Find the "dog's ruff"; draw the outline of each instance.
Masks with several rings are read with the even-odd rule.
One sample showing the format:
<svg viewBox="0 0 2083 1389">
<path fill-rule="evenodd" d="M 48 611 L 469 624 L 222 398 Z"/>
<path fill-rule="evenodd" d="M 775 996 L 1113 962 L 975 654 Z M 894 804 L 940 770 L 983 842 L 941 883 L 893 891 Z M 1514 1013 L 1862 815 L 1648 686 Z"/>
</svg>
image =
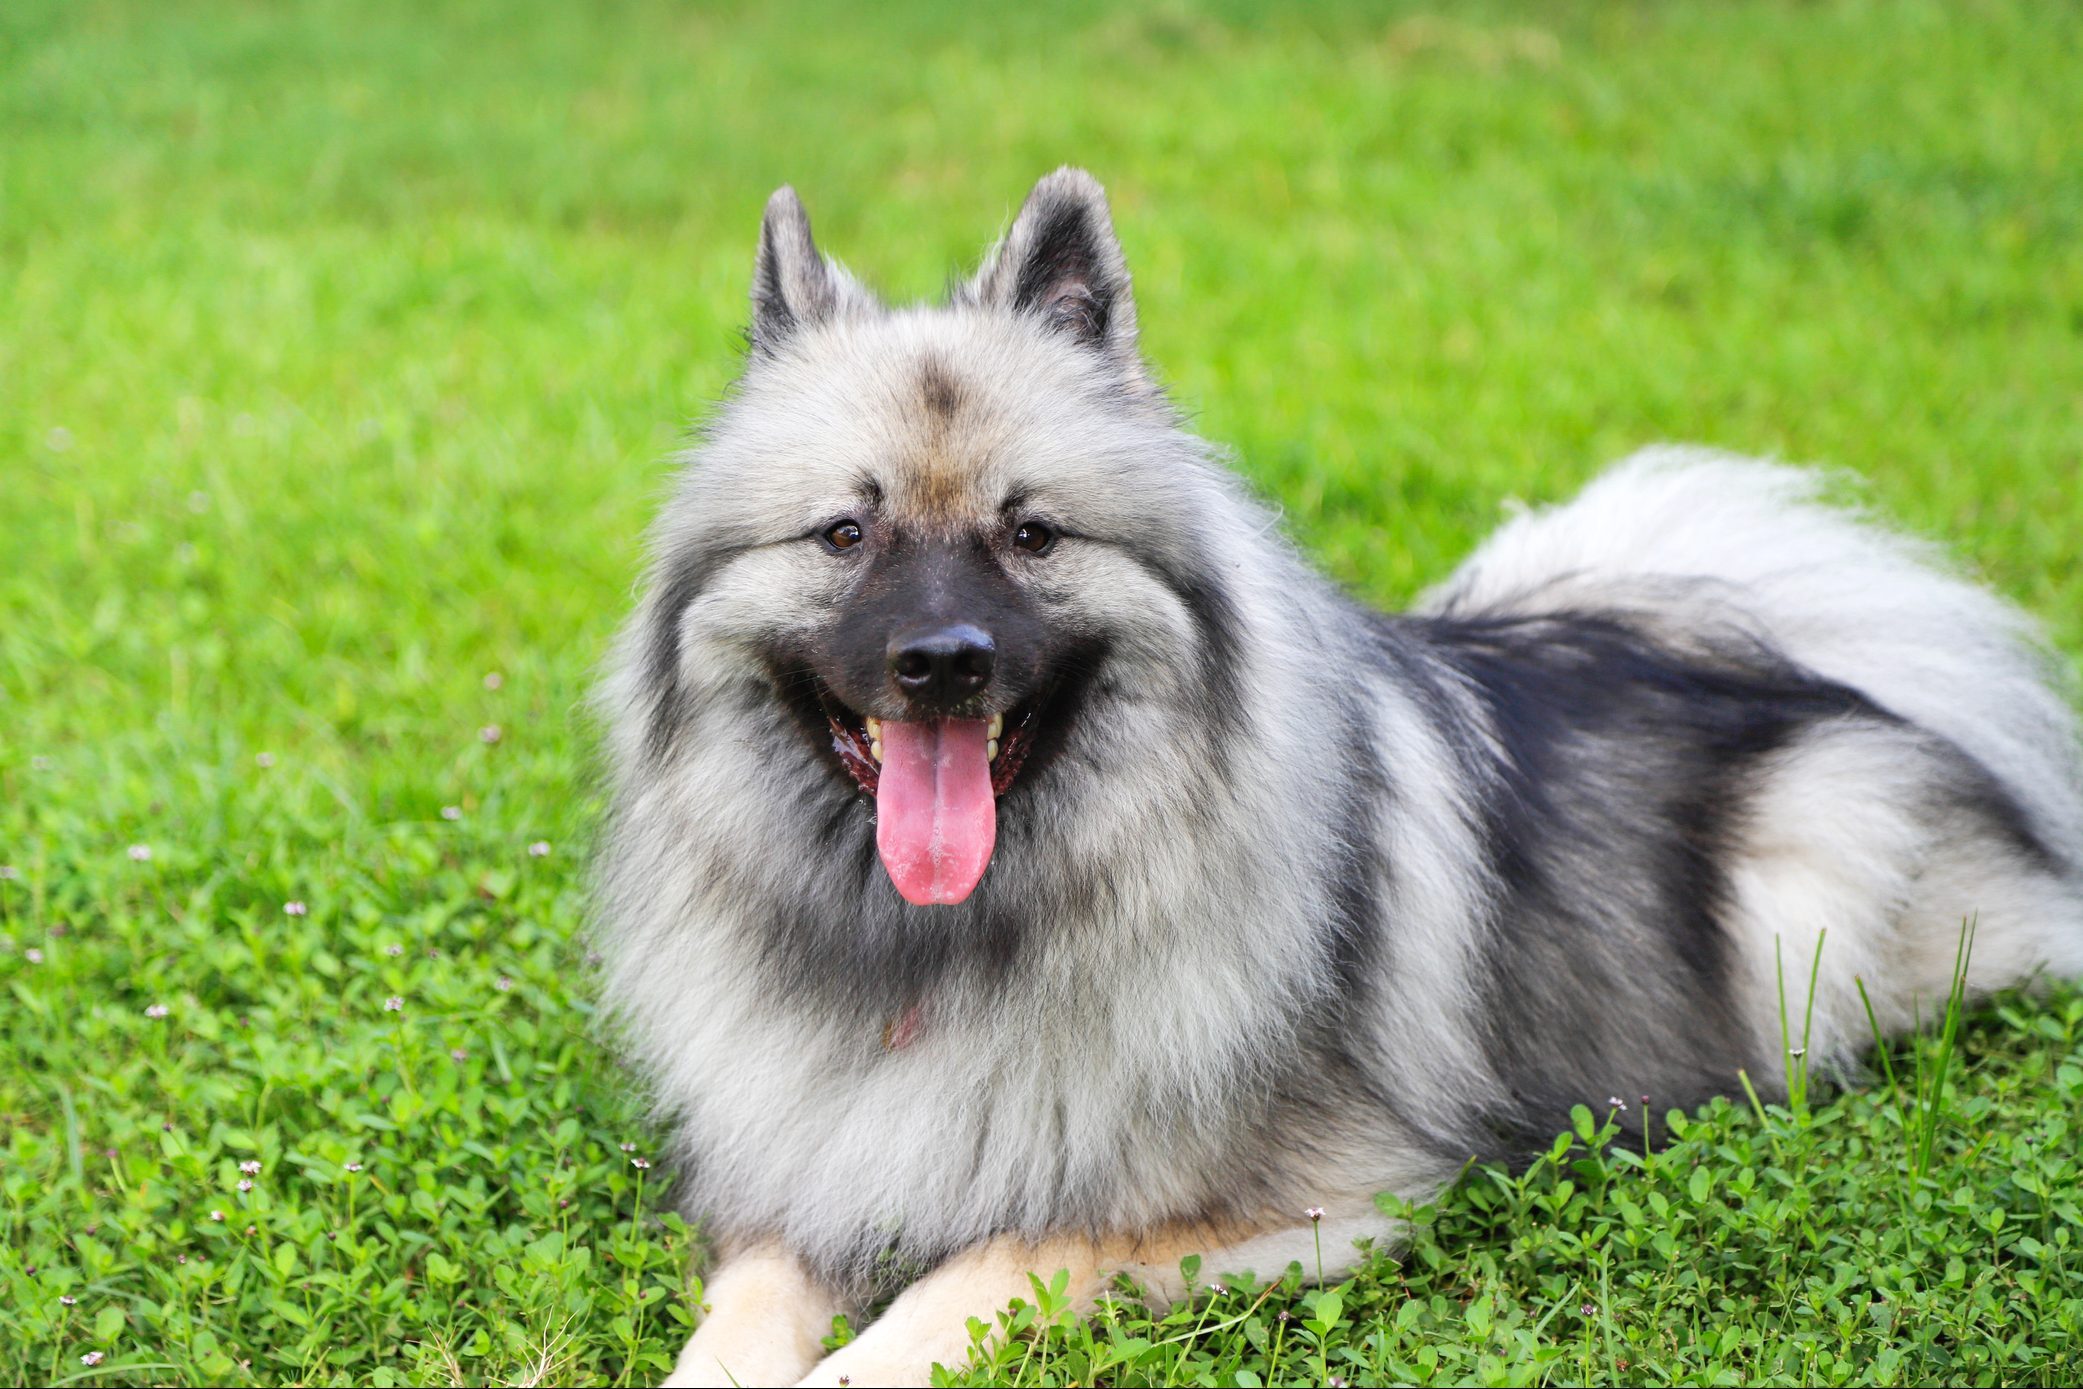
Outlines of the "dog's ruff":
<svg viewBox="0 0 2083 1389">
<path fill-rule="evenodd" d="M 747 370 L 689 458 L 653 535 L 655 567 L 601 692 L 614 778 L 597 895 L 606 995 L 677 1139 L 676 1191 L 723 1251 L 674 1383 L 915 1383 L 967 1353 L 966 1325 L 1061 1268 L 1081 1306 L 1125 1270 L 1157 1301 L 1178 1295 L 1181 1255 L 1215 1273 L 1315 1268 L 1317 1206 L 1326 1275 L 1352 1264 L 1356 1239 L 1394 1237 L 1373 1196 L 1426 1197 L 1474 1157 L 1509 1160 L 1544 1146 L 1574 1103 L 1626 1097 L 1633 1121 L 1781 1073 L 1779 961 L 1795 1019 L 1810 1015 L 1808 964 L 1827 930 L 1813 991 L 1809 1067 L 1847 1077 L 1868 1034 L 1858 984 L 1894 1031 L 1944 999 L 1963 921 L 1976 922 L 1970 993 L 2083 972 L 2083 782 L 2071 709 L 2025 618 L 1917 545 L 1825 500 L 1818 474 L 1682 448 L 1639 453 L 1566 504 L 1513 519 L 1409 616 L 1369 613 L 1305 567 L 1208 444 L 1188 432 L 1138 358 L 1130 283 L 1097 184 L 1069 169 L 1043 180 L 977 276 L 942 306 L 887 309 L 818 252 L 793 194 L 776 194 L 761 235 Z M 988 633 L 997 662 L 982 692 L 921 713 L 883 667 L 919 615 Z M 946 719 L 904 783 L 911 838 L 877 852 L 878 720 Z M 915 1277 L 880 1319 L 820 1363 L 829 1319 Z M 954 811 L 970 816 L 956 869 L 913 864 Z M 901 873 L 955 906 L 911 906 L 891 884 Z"/>
</svg>

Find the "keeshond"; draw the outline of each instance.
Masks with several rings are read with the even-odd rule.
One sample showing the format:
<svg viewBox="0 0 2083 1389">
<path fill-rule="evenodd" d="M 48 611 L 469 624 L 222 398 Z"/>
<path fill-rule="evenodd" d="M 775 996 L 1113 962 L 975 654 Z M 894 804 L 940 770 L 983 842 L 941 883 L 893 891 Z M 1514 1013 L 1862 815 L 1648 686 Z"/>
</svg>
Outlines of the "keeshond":
<svg viewBox="0 0 2083 1389">
<path fill-rule="evenodd" d="M 1638 453 L 1566 504 L 1513 518 L 1408 616 L 1369 611 L 1311 570 L 1211 444 L 1193 435 L 1140 358 L 1131 285 L 1100 186 L 1069 168 L 1041 180 L 976 275 L 938 305 L 888 308 L 819 251 L 793 191 L 768 202 L 755 262 L 748 361 L 686 462 L 653 536 L 653 569 L 602 691 L 613 777 L 596 912 L 607 996 L 676 1136 L 678 1192 L 714 1247 L 703 1316 L 672 1382 L 924 1384 L 934 1361 L 964 1363 L 967 1326 L 1057 1270 L 1083 1304 L 1124 1273 L 1156 1301 L 1180 1295 L 1182 1255 L 1222 1273 L 1352 1264 L 1355 1240 L 1395 1238 L 1376 1193 L 1425 1197 L 1476 1157 L 1507 1161 L 1547 1144 L 1574 1103 L 1685 1106 L 1782 1073 L 1781 967 L 1816 1070 L 1849 1076 L 1870 1036 L 1857 981 L 1885 1028 L 1905 1029 L 1946 997 L 1964 923 L 1972 922 L 1971 993 L 2083 972 L 2083 767 L 2064 685 L 2025 617 L 1911 541 L 1826 502 L 1816 474 L 1684 448 Z M 822 1354 L 831 1318 L 904 1290 L 843 1350 Z"/>
</svg>

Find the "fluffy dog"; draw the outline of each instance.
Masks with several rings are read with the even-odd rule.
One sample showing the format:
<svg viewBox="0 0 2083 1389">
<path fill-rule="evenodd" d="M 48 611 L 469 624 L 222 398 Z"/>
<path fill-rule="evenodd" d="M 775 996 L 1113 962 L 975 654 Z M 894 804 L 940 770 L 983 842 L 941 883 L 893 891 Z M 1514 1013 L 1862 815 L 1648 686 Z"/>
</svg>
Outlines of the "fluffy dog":
<svg viewBox="0 0 2083 1389">
<path fill-rule="evenodd" d="M 1350 1264 L 1354 1239 L 1394 1237 L 1375 1194 L 1427 1195 L 1475 1156 L 1508 1160 L 1547 1143 L 1573 1103 L 1619 1094 L 1686 1106 L 1782 1068 L 1775 962 L 1784 954 L 1800 1012 L 1817 938 L 1810 1065 L 1847 1073 L 1868 1034 L 1855 979 L 1890 1029 L 1944 997 L 1963 920 L 1977 921 L 1970 990 L 2083 971 L 2083 779 L 2070 707 L 2025 619 L 1912 542 L 1820 501 L 1816 475 L 1687 449 L 1637 454 L 1562 507 L 1513 519 L 1410 615 L 1370 612 L 1309 570 L 1209 444 L 1191 434 L 1140 361 L 1131 285 L 1099 185 L 1067 169 L 1043 179 L 975 276 L 941 305 L 887 308 L 818 250 L 794 193 L 775 193 L 760 232 L 745 372 L 686 462 L 653 536 L 654 567 L 603 690 L 614 782 L 597 895 L 607 994 L 677 1136 L 679 1191 L 720 1255 L 674 1383 L 919 1383 L 1037 1271 L 1067 1270 L 1081 1300 L 1124 1271 L 1157 1300 L 1180 1293 L 1179 1258 L 1269 1276 L 1313 1255 L 1318 1207 L 1326 1274 Z M 909 1284 L 852 1344 L 822 1357 L 830 1316 Z"/>
</svg>

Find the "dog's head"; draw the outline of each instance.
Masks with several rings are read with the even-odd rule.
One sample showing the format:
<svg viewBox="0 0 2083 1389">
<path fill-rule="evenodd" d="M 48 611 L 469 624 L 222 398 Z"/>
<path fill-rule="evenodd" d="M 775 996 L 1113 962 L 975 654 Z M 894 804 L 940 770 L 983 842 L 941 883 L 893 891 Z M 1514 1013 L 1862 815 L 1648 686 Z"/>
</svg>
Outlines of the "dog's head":
<svg viewBox="0 0 2083 1389">
<path fill-rule="evenodd" d="M 1041 180 L 976 275 L 941 305 L 887 308 L 816 248 L 802 203 L 785 187 L 768 202 L 755 265 L 749 359 L 740 383 L 694 455 L 663 526 L 646 661 L 654 756 L 702 733 L 694 690 L 755 677 L 814 750 L 815 770 L 874 797 L 878 849 L 897 891 L 914 903 L 959 903 L 975 889 L 993 855 L 1001 802 L 1011 815 L 1042 786 L 1137 754 L 1120 744 L 1169 700 L 1224 700 L 1208 664 L 1233 643 L 1234 614 L 1221 579 L 1224 541 L 1246 515 L 1226 474 L 1181 426 L 1139 359 L 1131 286 L 1102 190 L 1087 173 L 1066 168 Z M 1101 735 L 1087 715 L 1106 698 L 1140 704 Z"/>
</svg>

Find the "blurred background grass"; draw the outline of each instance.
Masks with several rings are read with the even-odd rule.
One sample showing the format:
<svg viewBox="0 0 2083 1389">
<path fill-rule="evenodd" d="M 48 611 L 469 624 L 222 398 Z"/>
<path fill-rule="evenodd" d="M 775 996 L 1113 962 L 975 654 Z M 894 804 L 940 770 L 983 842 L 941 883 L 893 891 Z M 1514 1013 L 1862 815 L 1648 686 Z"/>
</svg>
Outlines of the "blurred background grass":
<svg viewBox="0 0 2083 1389">
<path fill-rule="evenodd" d="M 15 751 L 87 756 L 296 739 L 358 815 L 410 814 L 447 794 L 429 780 L 477 723 L 484 669 L 520 674 L 503 707 L 561 745 L 528 789 L 553 795 L 569 775 L 568 712 L 636 574 L 636 539 L 682 428 L 733 374 L 752 234 L 766 192 L 796 182 L 829 249 L 897 297 L 929 295 L 976 254 L 1038 173 L 1067 160 L 1091 165 L 1114 196 L 1156 362 L 1209 432 L 1228 443 L 1338 576 L 1389 602 L 1442 573 L 1511 495 L 1553 497 L 1629 446 L 1670 437 L 1859 468 L 1891 511 L 1948 540 L 2081 645 L 2075 531 L 2083 519 L 2082 18 L 2073 7 L 1587 5 L 1516 9 L 860 6 L 11 4 L 0 14 L 0 262 L 8 282 L 0 402 L 9 523 L 0 532 L 0 683 Z"/>
<path fill-rule="evenodd" d="M 1674 438 L 1857 469 L 1882 508 L 1946 542 L 2083 651 L 2083 81 L 2083 9 L 2026 3 L 1067 5 L 264 4 L 14 0 L 0 7 L 0 857 L 1 971 L 19 1003 L 0 1050 L 0 1100 L 16 1173 L 40 1193 L 75 1185 L 81 1210 L 110 1197 L 60 1151 L 151 1132 L 182 1103 L 199 1131 L 296 1134 L 330 1122 L 323 1085 L 289 1065 L 256 1108 L 249 1089 L 204 1083 L 236 1053 L 229 1021 L 261 1007 L 350 1070 L 394 1044 L 359 995 L 466 987 L 442 970 L 513 969 L 536 1017 L 566 1020 L 542 1064 L 626 1123 L 631 1110 L 585 1028 L 574 934 L 591 783 L 582 698 L 638 572 L 640 534 L 686 426 L 733 376 L 758 208 L 783 180 L 803 192 L 826 248 L 896 298 L 932 295 L 1001 226 L 1037 174 L 1076 161 L 1108 184 L 1157 367 L 1338 578 L 1387 603 L 1440 576 L 1513 498 L 1553 499 L 1633 445 Z M 13 1270 L 60 1258 L 71 1209 L 21 1201 L 11 1218 Z M 176 997 L 222 1032 L 140 1052 L 138 1009 Z M 449 951 L 408 978 L 374 949 L 401 931 Z M 102 1097 L 61 1124 L 61 1081 Z"/>
</svg>

